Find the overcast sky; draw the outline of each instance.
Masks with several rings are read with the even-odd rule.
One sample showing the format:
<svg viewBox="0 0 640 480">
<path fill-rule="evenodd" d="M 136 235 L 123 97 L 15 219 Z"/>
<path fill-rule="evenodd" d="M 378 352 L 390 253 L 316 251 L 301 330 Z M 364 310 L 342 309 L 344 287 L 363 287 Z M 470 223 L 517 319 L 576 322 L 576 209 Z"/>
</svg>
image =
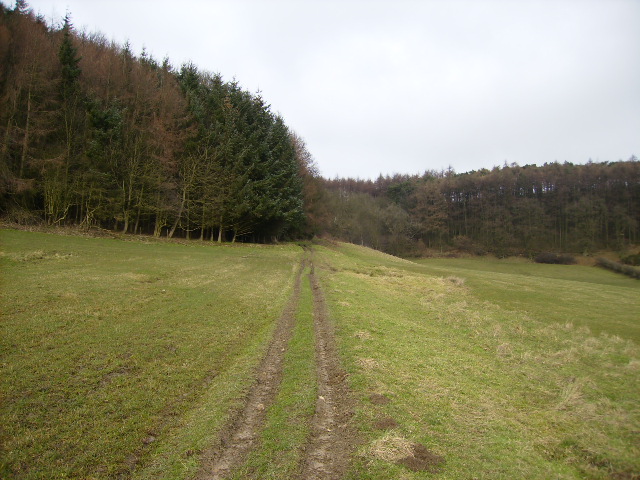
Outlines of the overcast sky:
<svg viewBox="0 0 640 480">
<path fill-rule="evenodd" d="M 458 173 L 515 162 L 521 165 L 554 162 L 614 161 L 640 155 L 640 0 L 469 0 L 386 0 L 185 0 L 28 0 L 33 10 L 58 23 L 68 8 L 76 29 L 99 31 L 121 44 L 128 40 L 137 55 L 144 46 L 158 61 L 167 55 L 175 67 L 191 59 L 200 69 L 221 73 L 226 80 L 236 79 L 248 91 L 260 91 L 273 110 L 281 114 L 289 127 L 304 138 L 324 177 L 346 176 L 375 179 L 379 174 L 420 173 L 453 167 Z"/>
</svg>

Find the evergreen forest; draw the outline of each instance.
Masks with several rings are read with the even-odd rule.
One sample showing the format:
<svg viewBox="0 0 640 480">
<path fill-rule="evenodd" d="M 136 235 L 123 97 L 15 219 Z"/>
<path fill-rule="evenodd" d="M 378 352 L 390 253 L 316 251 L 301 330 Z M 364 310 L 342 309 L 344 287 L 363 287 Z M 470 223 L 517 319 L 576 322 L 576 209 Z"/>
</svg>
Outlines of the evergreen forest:
<svg viewBox="0 0 640 480">
<path fill-rule="evenodd" d="M 68 14 L 60 27 L 49 26 L 20 0 L 12 11 L 0 5 L 0 115 L 1 133 L 0 193 L 3 214 L 25 222 L 39 220 L 51 225 L 72 224 L 118 230 L 122 232 L 235 240 L 238 236 L 254 242 L 299 236 L 304 228 L 302 179 L 308 167 L 300 163 L 302 144 L 280 116 L 274 114 L 259 94 L 252 94 L 214 74 L 199 71 L 195 65 L 187 64 L 175 70 L 166 59 L 160 63 L 143 51 L 137 58 L 127 44 L 119 46 L 99 35 L 75 32 Z"/>
<path fill-rule="evenodd" d="M 49 25 L 21 0 L 11 9 L 0 2 L 0 214 L 8 223 L 62 225 L 113 230 L 125 233 L 219 241 L 269 242 L 323 235 L 367 246 L 398 255 L 421 255 L 455 249 L 473 254 L 492 253 L 499 256 L 547 251 L 587 253 L 600 249 L 623 250 L 640 242 L 640 162 L 634 157 L 624 161 L 578 165 L 566 163 L 521 166 L 514 164 L 466 173 L 427 171 L 422 175 L 381 176 L 376 180 L 322 178 L 303 139 L 297 135 L 260 95 L 189 63 L 176 68 L 166 58 L 159 62 L 144 50 L 136 55 L 128 44 L 118 45 L 98 33 L 76 32 L 69 14 L 60 25 Z"/>
</svg>

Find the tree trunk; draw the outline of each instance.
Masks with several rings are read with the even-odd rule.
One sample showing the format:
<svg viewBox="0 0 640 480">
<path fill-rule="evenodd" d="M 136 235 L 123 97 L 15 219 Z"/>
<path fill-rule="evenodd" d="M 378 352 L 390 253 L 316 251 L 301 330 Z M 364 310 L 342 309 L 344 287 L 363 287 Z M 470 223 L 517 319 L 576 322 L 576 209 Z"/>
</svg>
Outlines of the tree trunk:
<svg viewBox="0 0 640 480">
<path fill-rule="evenodd" d="M 186 222 L 187 222 L 186 235 L 186 239 L 189 240 L 191 239 L 191 228 L 190 217 L 187 213 Z"/>
<path fill-rule="evenodd" d="M 153 236 L 157 238 L 160 237 L 162 229 L 164 223 L 165 222 L 161 221 L 161 217 L 159 212 L 157 212 L 155 221 L 154 230 Z"/>
<path fill-rule="evenodd" d="M 168 238 L 172 238 L 178 225 L 180 221 L 181 217 L 184 207 L 186 199 L 186 190 L 183 190 L 183 193 L 180 207 L 178 213 L 177 217 L 168 235 Z"/>
<path fill-rule="evenodd" d="M 128 229 L 129 219 L 129 213 L 128 209 L 129 201 L 131 196 L 129 193 L 129 200 L 127 197 L 127 188 L 123 179 L 122 183 L 123 203 L 123 210 L 124 224 L 123 228 L 122 233 L 126 233 Z"/>
<path fill-rule="evenodd" d="M 27 108 L 26 117 L 25 132 L 23 140 L 22 150 L 20 163 L 19 174 L 20 179 L 23 177 L 24 167 L 26 163 L 27 154 L 28 150 L 30 129 L 31 107 L 31 101 L 32 97 L 31 92 L 31 83 L 30 81 L 27 97 Z"/>
<path fill-rule="evenodd" d="M 141 215 L 142 202 L 142 198 L 144 194 L 144 188 L 141 188 L 138 198 L 136 216 L 136 218 L 134 226 L 133 233 L 136 234 L 138 233 L 140 217 Z"/>
<path fill-rule="evenodd" d="M 4 159 L 7 163 L 8 165 L 8 152 L 10 133 L 12 118 L 13 117 L 9 117 L 7 120 L 6 130 L 5 131 L 4 140 L 2 146 L 2 150 L 0 159 Z"/>
<path fill-rule="evenodd" d="M 133 231 L 134 234 L 138 233 L 139 222 L 140 218 L 140 207 L 138 207 L 136 214 L 136 218 L 134 226 Z"/>
<path fill-rule="evenodd" d="M 203 204 L 203 207 L 201 221 L 200 241 L 204 241 L 205 229 L 204 222 L 205 224 L 205 209 Z"/>
</svg>

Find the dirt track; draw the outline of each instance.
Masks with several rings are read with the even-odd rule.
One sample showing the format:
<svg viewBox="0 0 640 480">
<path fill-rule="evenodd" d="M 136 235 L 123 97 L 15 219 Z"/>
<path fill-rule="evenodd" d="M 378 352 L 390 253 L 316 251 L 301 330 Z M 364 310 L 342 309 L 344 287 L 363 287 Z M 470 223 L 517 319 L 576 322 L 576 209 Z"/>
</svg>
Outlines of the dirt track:
<svg viewBox="0 0 640 480">
<path fill-rule="evenodd" d="M 301 284 L 301 278 L 304 267 L 304 262 L 300 267 L 295 281 L 294 290 L 279 320 L 266 354 L 259 366 L 256 382 L 248 394 L 244 408 L 225 430 L 222 435 L 220 447 L 206 454 L 201 470 L 196 478 L 200 480 L 208 480 L 221 479 L 230 475 L 234 468 L 242 464 L 250 450 L 255 447 L 260 430 L 264 422 L 265 411 L 275 398 L 281 382 L 284 356 L 290 340 L 295 322 L 295 314 L 298 306 Z"/>
<path fill-rule="evenodd" d="M 306 480 L 342 478 L 348 467 L 349 460 L 357 442 L 351 424 L 353 405 L 346 379 L 346 372 L 341 368 L 336 348 L 333 327 L 328 318 L 323 293 L 312 266 L 310 277 L 314 301 L 314 328 L 316 339 L 316 357 L 318 384 L 318 396 L 315 414 L 313 420 L 311 437 L 306 450 L 300 478 Z"/>
<path fill-rule="evenodd" d="M 318 394 L 315 414 L 311 420 L 311 433 L 304 450 L 303 458 L 300 465 L 298 478 L 306 480 L 342 478 L 348 467 L 349 460 L 357 442 L 350 426 L 352 407 L 345 372 L 341 369 L 336 349 L 333 328 L 328 318 L 323 293 L 311 262 L 310 278 L 314 305 L 314 324 Z M 293 292 L 279 321 L 265 356 L 259 366 L 256 382 L 247 396 L 245 406 L 223 432 L 220 445 L 204 455 L 203 465 L 196 479 L 201 480 L 210 480 L 226 478 L 243 463 L 250 451 L 257 446 L 259 434 L 264 422 L 265 412 L 275 399 L 281 383 L 284 357 L 294 328 L 302 281 L 302 273 L 308 261 L 303 260 L 297 275 Z"/>
</svg>

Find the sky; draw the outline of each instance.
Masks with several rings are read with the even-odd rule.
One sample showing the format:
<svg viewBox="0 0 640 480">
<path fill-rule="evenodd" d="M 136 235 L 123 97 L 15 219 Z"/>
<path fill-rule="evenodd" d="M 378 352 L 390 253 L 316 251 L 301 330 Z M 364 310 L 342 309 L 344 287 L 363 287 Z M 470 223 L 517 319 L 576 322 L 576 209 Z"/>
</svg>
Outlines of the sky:
<svg viewBox="0 0 640 480">
<path fill-rule="evenodd" d="M 640 0 L 189 0 L 28 0 L 29 5 L 49 22 L 59 23 L 67 10 L 76 29 L 100 33 L 121 44 L 128 40 L 134 53 L 141 54 L 143 47 L 158 60 L 168 57 L 176 68 L 188 61 L 209 72 L 218 73 L 256 94 L 259 90 L 273 112 L 281 114 L 288 126 L 304 139 L 323 176 L 374 179 L 381 175 L 415 174 L 452 168 L 458 173 L 515 163 L 522 165 L 565 161 L 577 163 L 626 160 L 640 153 Z"/>
</svg>

